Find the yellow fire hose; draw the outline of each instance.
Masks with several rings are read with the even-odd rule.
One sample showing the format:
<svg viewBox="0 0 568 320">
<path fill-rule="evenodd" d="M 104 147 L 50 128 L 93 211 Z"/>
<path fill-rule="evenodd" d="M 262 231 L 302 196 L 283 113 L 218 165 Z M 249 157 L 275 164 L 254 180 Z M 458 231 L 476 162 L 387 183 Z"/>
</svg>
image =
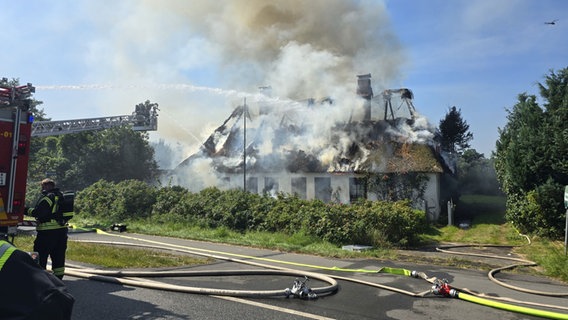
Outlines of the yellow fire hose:
<svg viewBox="0 0 568 320">
<path fill-rule="evenodd" d="M 545 318 L 554 319 L 568 319 L 568 314 L 566 314 L 530 308 L 503 303 L 487 299 L 481 298 L 476 296 L 461 292 L 459 292 L 457 298 L 466 301 L 495 308 L 513 312 Z"/>
</svg>

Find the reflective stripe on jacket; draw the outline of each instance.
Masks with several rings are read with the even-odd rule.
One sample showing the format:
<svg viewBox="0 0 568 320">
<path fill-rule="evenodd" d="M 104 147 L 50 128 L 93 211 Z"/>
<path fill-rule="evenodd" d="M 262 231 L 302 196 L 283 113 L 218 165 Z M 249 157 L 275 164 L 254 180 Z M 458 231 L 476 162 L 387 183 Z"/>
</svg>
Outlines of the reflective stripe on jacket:
<svg viewBox="0 0 568 320">
<path fill-rule="evenodd" d="M 0 240 L 0 271 L 1 271 L 4 265 L 9 258 L 16 249 L 16 248 L 9 243 L 3 240 Z"/>
<path fill-rule="evenodd" d="M 40 198 L 37 203 L 35 208 L 30 208 L 28 211 L 28 215 L 34 216 L 38 219 L 38 223 L 36 229 L 38 231 L 59 229 L 62 228 L 67 228 L 66 223 L 61 223 L 56 219 L 56 214 L 59 209 L 60 196 L 54 193 L 48 193 Z M 46 220 L 44 216 L 39 216 L 48 213 L 50 219 Z M 53 196 L 53 201 L 50 196 L 51 195 Z M 47 205 L 47 207 L 43 203 L 44 201 Z M 44 210 L 48 210 L 49 212 L 45 212 Z M 44 212 L 37 212 L 42 211 Z"/>
<path fill-rule="evenodd" d="M 51 221 L 40 223 L 38 223 L 36 229 L 37 231 L 50 230 L 65 228 L 69 227 L 65 224 L 61 225 L 58 221 L 54 220 L 49 220 Z"/>
</svg>

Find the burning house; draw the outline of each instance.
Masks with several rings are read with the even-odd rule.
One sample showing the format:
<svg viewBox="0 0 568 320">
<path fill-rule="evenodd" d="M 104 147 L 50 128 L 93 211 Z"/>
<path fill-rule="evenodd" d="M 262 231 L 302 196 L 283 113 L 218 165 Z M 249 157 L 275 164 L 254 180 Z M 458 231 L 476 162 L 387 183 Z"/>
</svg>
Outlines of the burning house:
<svg viewBox="0 0 568 320">
<path fill-rule="evenodd" d="M 223 188 L 246 188 L 249 192 L 274 194 L 278 193 L 293 194 L 305 199 L 319 199 L 326 202 L 350 203 L 362 198 L 373 200 L 394 200 L 411 199 L 415 207 L 426 211 L 430 220 L 438 219 L 441 209 L 441 198 L 440 185 L 441 177 L 451 169 L 444 161 L 436 142 L 435 128 L 416 112 L 412 102 L 413 94 L 409 89 L 386 90 L 375 96 L 371 87 L 371 74 L 358 76 L 357 91 L 349 101 L 337 101 L 331 98 L 288 101 L 267 98 L 237 107 L 224 123 L 213 132 L 197 152 L 182 162 L 174 171 L 174 176 L 178 184 L 195 186 L 199 182 L 197 189 L 212 186 Z"/>
</svg>

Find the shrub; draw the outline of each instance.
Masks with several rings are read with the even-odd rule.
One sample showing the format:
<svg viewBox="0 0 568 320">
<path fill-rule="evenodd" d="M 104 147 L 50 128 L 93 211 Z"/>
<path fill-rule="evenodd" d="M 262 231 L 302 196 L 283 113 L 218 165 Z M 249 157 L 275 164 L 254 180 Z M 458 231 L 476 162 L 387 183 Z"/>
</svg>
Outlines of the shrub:
<svg viewBox="0 0 568 320">
<path fill-rule="evenodd" d="M 513 222 L 520 231 L 524 233 L 531 233 L 553 239 L 562 237 L 563 233 L 564 210 L 562 200 L 564 191 L 564 187 L 556 183 L 549 179 L 547 182 L 526 193 L 526 195 L 516 195 L 510 196 L 507 200 L 507 206 L 506 215 L 508 220 Z"/>
<path fill-rule="evenodd" d="M 303 221 L 306 216 L 305 211 L 303 210 L 308 202 L 295 196 L 287 197 L 279 195 L 278 200 L 268 196 L 263 197 L 264 208 L 266 211 L 265 216 L 260 225 L 262 230 L 272 232 L 282 232 L 288 234 L 292 234 L 300 231 L 303 227 Z"/>
<path fill-rule="evenodd" d="M 291 235 L 301 233 L 319 238 L 337 245 L 352 243 L 380 246 L 391 245 L 406 246 L 414 243 L 425 224 L 425 213 L 410 207 L 409 201 L 388 202 L 363 200 L 350 205 L 331 203 L 327 204 L 319 200 L 303 200 L 293 196 L 278 195 L 277 200 L 269 196 L 261 196 L 238 189 L 223 191 L 216 188 L 207 188 L 198 193 L 192 193 L 180 187 L 167 187 L 157 190 L 140 181 L 129 180 L 114 184 L 102 180 L 83 190 L 78 196 L 77 208 L 82 212 L 117 222 L 127 219 L 149 219 L 152 223 L 173 222 L 187 222 L 203 226 L 243 232 L 254 230 L 285 233 Z"/>
<path fill-rule="evenodd" d="M 374 202 L 372 206 L 373 210 L 371 213 L 374 224 L 372 224 L 388 242 L 396 245 L 403 246 L 411 245 L 416 242 L 419 234 L 423 231 L 426 224 L 426 217 L 423 211 L 412 209 L 408 201 L 399 201 L 395 202 L 383 203 Z"/>
<path fill-rule="evenodd" d="M 115 198 L 114 191 L 114 184 L 105 180 L 100 180 L 81 191 L 77 192 L 74 204 L 75 208 L 75 211 L 87 214 L 91 216 L 98 217 L 110 216 L 113 202 Z"/>
<path fill-rule="evenodd" d="M 126 180 L 119 182 L 116 186 L 116 198 L 114 202 L 114 218 L 119 221 L 134 218 L 147 218 L 151 216 L 152 208 L 156 200 L 156 189 L 150 186 L 146 183 L 138 180 Z"/>
<path fill-rule="evenodd" d="M 152 208 L 152 215 L 156 215 L 171 214 L 181 201 L 183 197 L 189 193 L 187 189 L 179 186 L 169 186 L 157 190 L 156 197 L 156 201 Z"/>
<path fill-rule="evenodd" d="M 75 203 L 76 211 L 118 222 L 132 218 L 146 218 L 150 216 L 155 199 L 155 189 L 142 181 L 134 180 L 126 180 L 116 184 L 104 180 L 100 180 L 77 194 L 77 198 Z"/>
<path fill-rule="evenodd" d="M 239 189 L 234 189 L 216 194 L 215 201 L 206 201 L 210 205 L 206 214 L 211 227 L 216 227 L 223 226 L 236 231 L 245 231 L 249 229 L 253 229 L 254 213 L 250 210 L 249 203 L 250 193 L 244 191 Z"/>
</svg>

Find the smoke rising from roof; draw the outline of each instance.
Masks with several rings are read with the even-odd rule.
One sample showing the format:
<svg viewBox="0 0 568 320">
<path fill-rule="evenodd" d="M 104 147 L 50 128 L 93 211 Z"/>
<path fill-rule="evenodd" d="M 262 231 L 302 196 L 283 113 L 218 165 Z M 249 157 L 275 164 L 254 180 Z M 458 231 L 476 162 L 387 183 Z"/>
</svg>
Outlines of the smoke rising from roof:
<svg viewBox="0 0 568 320">
<path fill-rule="evenodd" d="M 259 121 L 267 126 L 262 132 L 265 139 L 257 141 L 259 155 L 266 155 L 284 150 L 302 149 L 306 154 L 330 160 L 341 150 L 349 150 L 349 137 L 337 139 L 338 146 L 327 145 L 335 124 L 348 122 L 349 118 L 361 114 L 361 99 L 355 95 L 356 89 L 355 75 L 365 73 L 373 74 L 373 84 L 380 90 L 398 85 L 401 80 L 401 69 L 406 57 L 391 27 L 385 5 L 382 1 L 310 0 L 271 1 L 267 0 L 233 0 L 219 1 L 197 0 L 147 1 L 116 3 L 119 7 L 97 19 L 100 26 L 108 30 L 107 36 L 89 44 L 91 53 L 89 62 L 97 66 L 111 66 L 97 69 L 99 73 L 118 82 L 141 84 L 140 88 L 132 87 L 130 96 L 137 92 L 146 99 L 159 103 L 161 112 L 159 131 L 161 137 L 193 144 L 192 152 L 196 150 L 195 137 L 199 136 L 205 140 L 236 106 L 242 104 L 242 96 L 249 96 L 250 102 L 259 106 L 265 104 L 276 110 L 283 108 L 298 108 L 294 101 L 310 98 L 330 97 L 335 101 L 333 107 L 317 110 L 285 113 L 284 121 L 300 120 L 303 135 L 292 135 L 285 142 L 279 132 L 267 130 L 274 119 Z M 150 97 L 145 89 L 149 83 L 184 83 L 186 88 L 213 87 L 221 89 L 220 94 L 205 91 L 173 90 L 154 91 Z M 259 85 L 270 85 L 272 98 L 256 95 Z M 192 75 L 199 75 L 200 80 L 207 83 L 193 83 Z M 114 99 L 109 105 L 121 104 L 120 99 Z M 196 133 L 188 136 L 187 129 Z"/>
<path fill-rule="evenodd" d="M 298 0 L 277 1 L 263 0 L 230 0 L 220 1 L 198 0 L 187 1 L 183 0 L 159 1 L 118 2 L 111 12 L 97 7 L 91 10 L 101 13 L 95 22 L 106 31 L 105 37 L 88 43 L 90 55 L 86 61 L 96 67 L 93 73 L 105 75 L 107 79 L 116 79 L 117 83 L 126 80 L 147 83 L 192 83 L 192 72 L 213 81 L 206 85 L 248 92 L 254 91 L 259 85 L 272 85 L 274 96 L 299 99 L 335 94 L 333 90 L 344 90 L 350 93 L 354 91 L 353 75 L 363 73 L 373 73 L 375 84 L 385 88 L 400 80 L 400 67 L 405 61 L 404 53 L 389 25 L 389 20 L 384 3 L 380 1 L 312 0 L 308 1 Z"/>
<path fill-rule="evenodd" d="M 203 1 L 145 2 L 151 10 L 177 16 L 178 28 L 188 30 L 207 43 L 208 50 L 215 50 L 215 56 L 223 62 L 222 76 L 241 90 L 267 83 L 273 86 L 275 96 L 297 99 L 328 94 L 331 88 L 343 88 L 351 84 L 354 73 L 370 72 L 374 74 L 385 84 L 400 77 L 399 68 L 405 59 L 401 48 L 390 28 L 385 6 L 381 1 L 301 0 L 275 1 L 265 0 L 209 1 Z"/>
</svg>

